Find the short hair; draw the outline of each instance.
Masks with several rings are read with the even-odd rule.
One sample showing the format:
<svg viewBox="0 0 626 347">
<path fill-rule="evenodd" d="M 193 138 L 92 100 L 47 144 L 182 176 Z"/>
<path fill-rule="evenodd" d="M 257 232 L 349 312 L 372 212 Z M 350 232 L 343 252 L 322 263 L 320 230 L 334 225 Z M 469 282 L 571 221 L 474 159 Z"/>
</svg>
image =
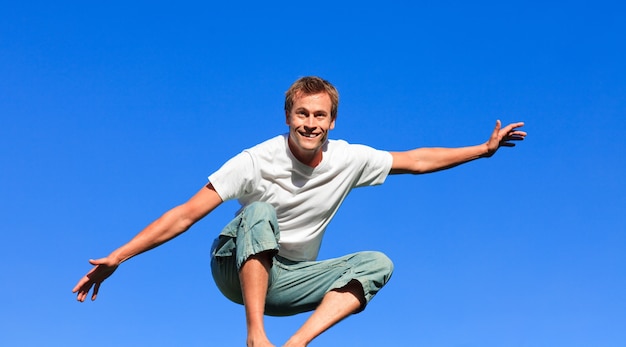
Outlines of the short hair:
<svg viewBox="0 0 626 347">
<path fill-rule="evenodd" d="M 329 82 L 319 77 L 313 76 L 306 76 L 300 78 L 294 82 L 286 92 L 285 95 L 285 101 L 284 108 L 287 113 L 291 112 L 296 98 L 306 95 L 318 94 L 324 92 L 328 94 L 331 100 L 331 118 L 335 120 L 338 112 L 339 95 L 337 89 Z"/>
</svg>

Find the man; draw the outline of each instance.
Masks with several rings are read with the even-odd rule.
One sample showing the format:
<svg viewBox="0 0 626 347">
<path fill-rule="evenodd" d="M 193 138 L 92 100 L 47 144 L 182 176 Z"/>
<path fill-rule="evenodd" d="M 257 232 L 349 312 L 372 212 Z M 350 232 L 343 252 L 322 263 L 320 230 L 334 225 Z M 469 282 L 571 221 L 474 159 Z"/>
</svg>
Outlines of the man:
<svg viewBox="0 0 626 347">
<path fill-rule="evenodd" d="M 514 123 L 502 128 L 499 120 L 488 141 L 480 145 L 456 148 L 420 148 L 403 152 L 387 152 L 328 138 L 328 134 L 335 126 L 339 99 L 337 91 L 329 82 L 317 77 L 303 77 L 295 82 L 286 93 L 285 112 L 289 132 L 244 151 L 231 159 L 209 177 L 209 183 L 185 203 L 170 210 L 148 226 L 127 243 L 104 258 L 89 261 L 94 267 L 72 289 L 82 303 L 93 286 L 92 300 L 96 299 L 101 283 L 113 273 L 122 262 L 166 242 L 182 233 L 226 200 L 239 199 L 242 206 L 236 217 L 223 230 L 213 244 L 211 266 L 214 279 L 221 292 L 230 300 L 244 305 L 248 335 L 247 346 L 273 346 L 266 336 L 263 321 L 264 315 L 290 315 L 308 311 L 315 311 L 299 330 L 283 346 L 305 346 L 317 336 L 344 318 L 363 309 L 372 298 L 388 281 L 393 271 L 393 264 L 384 254 L 377 252 L 361 252 L 330 260 L 316 261 L 325 229 L 351 188 L 382 184 L 389 174 L 409 173 L 418 174 L 442 170 L 483 157 L 490 157 L 502 146 L 513 146 L 512 141 L 525 139 L 526 133 L 518 129 L 523 123 Z"/>
</svg>

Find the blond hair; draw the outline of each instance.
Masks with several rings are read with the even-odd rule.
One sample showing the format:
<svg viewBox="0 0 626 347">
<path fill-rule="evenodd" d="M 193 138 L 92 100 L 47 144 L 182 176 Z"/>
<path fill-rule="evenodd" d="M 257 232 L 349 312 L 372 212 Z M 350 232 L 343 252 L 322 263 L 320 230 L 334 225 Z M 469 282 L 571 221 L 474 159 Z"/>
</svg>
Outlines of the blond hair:
<svg viewBox="0 0 626 347">
<path fill-rule="evenodd" d="M 285 95 L 285 101 L 284 108 L 287 113 L 290 112 L 294 104 L 296 98 L 306 95 L 318 94 L 324 92 L 328 94 L 331 100 L 331 118 L 335 119 L 338 111 L 339 95 L 337 89 L 329 82 L 319 77 L 313 76 L 306 76 L 300 78 L 294 82 L 286 92 Z"/>
</svg>

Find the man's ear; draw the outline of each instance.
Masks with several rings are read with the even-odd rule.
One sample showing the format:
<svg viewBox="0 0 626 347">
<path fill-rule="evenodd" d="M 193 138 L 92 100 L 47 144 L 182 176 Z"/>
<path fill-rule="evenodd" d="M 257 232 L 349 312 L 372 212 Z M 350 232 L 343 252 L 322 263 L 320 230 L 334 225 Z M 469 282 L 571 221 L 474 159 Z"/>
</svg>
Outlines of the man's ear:
<svg viewBox="0 0 626 347">
<path fill-rule="evenodd" d="M 289 111 L 285 111 L 285 120 L 287 125 L 290 125 L 290 113 Z"/>
<path fill-rule="evenodd" d="M 330 124 L 329 130 L 333 130 L 335 128 L 335 124 L 336 118 L 337 117 L 333 118 Z"/>
</svg>

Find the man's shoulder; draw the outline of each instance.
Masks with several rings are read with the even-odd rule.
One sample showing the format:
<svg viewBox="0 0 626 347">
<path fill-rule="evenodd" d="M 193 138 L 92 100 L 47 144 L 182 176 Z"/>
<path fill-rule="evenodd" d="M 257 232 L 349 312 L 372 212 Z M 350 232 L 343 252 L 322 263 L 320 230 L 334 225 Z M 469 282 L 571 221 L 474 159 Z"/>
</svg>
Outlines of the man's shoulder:
<svg viewBox="0 0 626 347">
<path fill-rule="evenodd" d="M 328 139 L 328 148 L 333 150 L 356 151 L 360 152 L 365 151 L 378 151 L 378 150 L 370 146 L 362 144 L 355 143 L 351 143 L 345 140 L 341 139 Z"/>
<path fill-rule="evenodd" d="M 256 145 L 244 150 L 243 153 L 246 153 L 256 160 L 267 161 L 272 161 L 281 157 L 285 156 L 286 148 L 287 144 L 287 138 L 286 133 L 282 135 L 278 135 L 272 138 L 270 138 Z"/>
<path fill-rule="evenodd" d="M 244 151 L 248 151 L 267 150 L 273 148 L 278 148 L 276 149 L 284 148 L 286 143 L 287 134 L 281 134 L 268 139 L 253 146 Z"/>
<path fill-rule="evenodd" d="M 350 150 L 351 147 L 353 147 L 353 144 L 352 144 L 347 141 L 343 139 L 328 139 L 326 146 L 329 150 L 333 151 Z"/>
</svg>

